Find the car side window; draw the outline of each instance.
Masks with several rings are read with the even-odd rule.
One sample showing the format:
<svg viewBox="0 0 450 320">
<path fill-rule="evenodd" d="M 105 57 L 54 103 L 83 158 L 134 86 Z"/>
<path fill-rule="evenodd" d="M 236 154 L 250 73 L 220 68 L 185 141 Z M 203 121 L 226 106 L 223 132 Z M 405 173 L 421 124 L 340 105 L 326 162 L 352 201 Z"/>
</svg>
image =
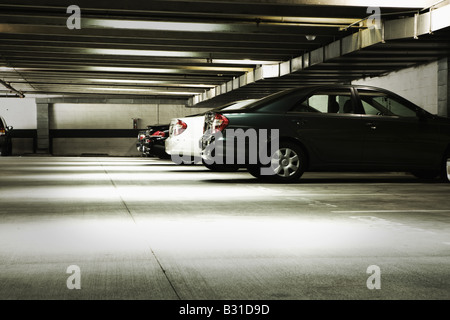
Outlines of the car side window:
<svg viewBox="0 0 450 320">
<path fill-rule="evenodd" d="M 317 92 L 311 95 L 304 100 L 298 102 L 293 108 L 290 112 L 309 112 L 332 113 L 347 113 L 349 114 L 354 113 L 354 108 L 351 96 L 350 90 L 341 90 L 337 91 L 323 91 Z"/>
<path fill-rule="evenodd" d="M 391 96 L 386 93 L 366 90 L 358 90 L 361 101 L 365 114 L 372 115 L 385 115 L 389 116 L 412 117 L 416 117 L 416 111 L 405 103 L 396 97 Z"/>
<path fill-rule="evenodd" d="M 361 101 L 365 114 L 370 115 L 382 115 L 382 114 L 379 109 L 378 109 L 374 107 L 369 103 L 363 100 L 361 100 Z"/>
</svg>

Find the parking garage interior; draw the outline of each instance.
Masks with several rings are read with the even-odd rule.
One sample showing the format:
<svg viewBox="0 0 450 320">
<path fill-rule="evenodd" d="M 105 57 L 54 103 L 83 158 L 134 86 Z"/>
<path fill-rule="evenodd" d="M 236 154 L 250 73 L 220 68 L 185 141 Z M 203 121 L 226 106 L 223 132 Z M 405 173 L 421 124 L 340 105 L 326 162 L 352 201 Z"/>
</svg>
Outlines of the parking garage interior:
<svg viewBox="0 0 450 320">
<path fill-rule="evenodd" d="M 11 127 L 12 155 L 0 157 L 0 300 L 68 299 L 105 300 L 333 300 L 449 300 L 450 296 L 450 184 L 419 179 L 406 172 L 308 172 L 295 184 L 276 184 L 258 180 L 242 169 L 235 172 L 213 172 L 201 165 L 177 165 L 169 159 L 142 156 L 136 148 L 138 132 L 153 124 L 168 124 L 171 119 L 202 113 L 233 101 L 262 98 L 280 91 L 309 85 L 350 84 L 371 85 L 390 90 L 435 115 L 448 118 L 450 114 L 450 1 L 430 0 L 394 1 L 374 0 L 245 0 L 60 1 L 54 0 L 0 0 L 0 114 Z"/>
</svg>

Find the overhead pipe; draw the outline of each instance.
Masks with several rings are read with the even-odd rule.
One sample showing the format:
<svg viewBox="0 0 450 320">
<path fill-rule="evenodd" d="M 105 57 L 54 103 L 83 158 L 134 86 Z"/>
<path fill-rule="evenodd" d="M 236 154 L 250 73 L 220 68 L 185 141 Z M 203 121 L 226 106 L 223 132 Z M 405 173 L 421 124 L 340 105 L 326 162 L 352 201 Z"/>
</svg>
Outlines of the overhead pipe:
<svg viewBox="0 0 450 320">
<path fill-rule="evenodd" d="M 3 80 L 0 79 L 0 84 L 1 84 L 8 89 L 17 94 L 16 98 L 17 97 L 23 98 L 25 97 L 23 93 L 22 92 L 17 90 L 14 88 L 8 83 Z"/>
</svg>

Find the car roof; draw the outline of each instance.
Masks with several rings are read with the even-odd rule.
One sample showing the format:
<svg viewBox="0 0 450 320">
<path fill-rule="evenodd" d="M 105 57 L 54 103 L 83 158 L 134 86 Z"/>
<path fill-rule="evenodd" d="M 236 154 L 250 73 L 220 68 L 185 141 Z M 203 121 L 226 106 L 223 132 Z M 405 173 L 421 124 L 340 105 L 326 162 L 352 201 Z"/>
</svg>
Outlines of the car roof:
<svg viewBox="0 0 450 320">
<path fill-rule="evenodd" d="M 382 88 L 374 86 L 367 85 L 351 84 L 324 84 L 320 85 L 309 85 L 283 90 L 285 92 L 292 91 L 309 89 L 313 90 L 318 89 L 336 89 L 343 88 L 341 89 L 351 88 L 364 89 L 380 91 L 387 91 L 387 89 Z"/>
</svg>

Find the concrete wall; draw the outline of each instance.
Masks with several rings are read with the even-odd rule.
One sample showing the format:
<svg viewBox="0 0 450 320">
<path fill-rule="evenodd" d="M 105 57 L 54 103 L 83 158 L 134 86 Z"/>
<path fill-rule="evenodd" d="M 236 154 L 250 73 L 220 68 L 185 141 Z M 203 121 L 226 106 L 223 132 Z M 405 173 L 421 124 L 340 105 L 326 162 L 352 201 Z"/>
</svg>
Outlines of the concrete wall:
<svg viewBox="0 0 450 320">
<path fill-rule="evenodd" d="M 371 78 L 365 78 L 351 82 L 355 84 L 369 85 L 383 88 L 391 91 L 413 102 L 428 111 L 434 114 L 438 114 L 438 61 L 433 62 L 413 67 L 390 73 L 384 76 Z"/>
<path fill-rule="evenodd" d="M 155 104 L 149 105 L 129 104 L 131 105 L 111 104 L 54 104 L 50 106 L 49 115 L 50 129 L 133 129 L 133 118 L 139 118 L 139 128 L 144 129 L 149 125 L 160 123 L 161 124 L 169 123 L 172 118 L 203 112 L 205 109 L 191 108 L 187 108 L 183 105 L 159 105 Z"/>
<path fill-rule="evenodd" d="M 438 113 L 443 116 L 450 117 L 450 76 L 449 67 L 450 57 L 449 57 L 438 60 Z"/>
<path fill-rule="evenodd" d="M 36 130 L 37 126 L 37 115 L 35 99 L 4 98 L 0 98 L 0 114 L 5 120 L 8 126 L 12 126 L 16 130 Z M 13 155 L 20 155 L 29 153 L 33 153 L 33 138 L 12 138 L 13 150 Z"/>
<path fill-rule="evenodd" d="M 36 106 L 35 99 L 4 98 L 0 98 L 0 114 L 6 121 L 9 126 L 12 126 L 16 129 L 36 129 L 37 127 Z"/>
<path fill-rule="evenodd" d="M 172 118 L 176 117 L 180 117 L 206 111 L 205 109 L 193 108 L 187 108 L 183 105 L 157 104 L 150 104 L 146 105 L 138 104 L 79 104 L 57 103 L 49 106 L 49 123 L 50 129 L 133 129 L 133 118 L 139 118 L 138 129 L 145 129 L 148 125 L 169 123 Z M 67 155 L 100 154 L 115 156 L 140 156 L 135 146 L 138 137 L 135 138 L 111 138 L 107 139 L 93 138 L 57 138 L 53 139 L 53 154 L 62 156 Z"/>
<path fill-rule="evenodd" d="M 184 116 L 206 111 L 205 109 L 195 108 L 188 108 L 180 104 L 82 104 L 56 103 L 48 105 L 49 123 L 49 129 L 133 129 L 133 118 L 139 118 L 138 124 L 140 129 L 145 129 L 147 125 L 169 123 L 171 118 Z M 140 156 L 135 147 L 137 137 L 135 138 L 112 138 L 108 139 L 92 138 L 54 138 L 53 143 L 53 155 L 60 155 L 107 154 L 113 156 Z M 35 99 L 0 98 L 0 114 L 6 121 L 8 125 L 12 126 L 17 130 L 37 130 L 37 107 Z M 33 154 L 33 139 L 27 138 L 13 138 L 13 155 Z"/>
<path fill-rule="evenodd" d="M 137 135 L 136 138 L 53 138 L 53 155 L 58 156 L 91 156 L 95 155 L 100 156 L 140 156 L 136 148 Z"/>
</svg>

